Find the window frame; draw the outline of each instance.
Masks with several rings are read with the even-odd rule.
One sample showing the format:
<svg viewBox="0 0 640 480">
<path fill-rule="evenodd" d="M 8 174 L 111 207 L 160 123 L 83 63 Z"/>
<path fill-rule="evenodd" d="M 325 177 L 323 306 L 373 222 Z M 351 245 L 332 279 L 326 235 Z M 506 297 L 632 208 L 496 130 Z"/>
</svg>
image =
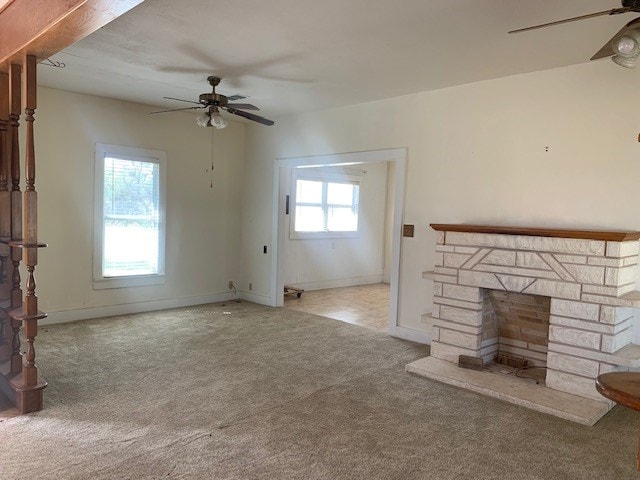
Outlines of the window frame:
<svg viewBox="0 0 640 480">
<path fill-rule="evenodd" d="M 96 143 L 95 148 L 94 177 L 95 181 L 94 198 L 94 233 L 93 270 L 93 289 L 102 289 L 121 288 L 152 285 L 160 285 L 165 283 L 165 254 L 166 232 L 166 152 L 142 148 Z M 104 178 L 105 158 L 110 156 L 121 159 L 141 162 L 154 163 L 158 165 L 158 228 L 159 232 L 158 245 L 158 274 L 131 275 L 114 277 L 104 277 L 103 272 L 104 234 Z"/>
<path fill-rule="evenodd" d="M 289 238 L 293 240 L 300 239 L 325 239 L 348 238 L 358 238 L 361 234 L 361 207 L 360 203 L 361 193 L 361 185 L 362 177 L 357 175 L 334 173 L 326 174 L 318 172 L 305 172 L 303 168 L 303 171 L 293 171 L 291 178 L 291 198 Z M 320 205 L 323 210 L 323 215 L 325 226 L 328 218 L 328 214 L 327 191 L 329 183 L 358 185 L 357 212 L 357 227 L 355 231 L 330 231 L 300 232 L 295 230 L 296 211 L 298 206 L 297 199 L 297 180 L 304 180 L 322 182 L 323 199 L 321 204 L 308 204 L 312 206 Z"/>
</svg>

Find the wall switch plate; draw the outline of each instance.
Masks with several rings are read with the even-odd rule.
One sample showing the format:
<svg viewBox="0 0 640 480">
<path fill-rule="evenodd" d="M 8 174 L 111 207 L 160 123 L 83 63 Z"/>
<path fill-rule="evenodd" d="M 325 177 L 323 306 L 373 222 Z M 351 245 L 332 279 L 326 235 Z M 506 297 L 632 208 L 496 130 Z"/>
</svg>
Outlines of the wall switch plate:
<svg viewBox="0 0 640 480">
<path fill-rule="evenodd" d="M 263 247 L 263 253 L 266 254 L 267 254 L 267 247 L 265 244 Z"/>
<path fill-rule="evenodd" d="M 414 225 L 412 224 L 407 224 L 403 225 L 403 237 L 414 237 Z"/>
</svg>

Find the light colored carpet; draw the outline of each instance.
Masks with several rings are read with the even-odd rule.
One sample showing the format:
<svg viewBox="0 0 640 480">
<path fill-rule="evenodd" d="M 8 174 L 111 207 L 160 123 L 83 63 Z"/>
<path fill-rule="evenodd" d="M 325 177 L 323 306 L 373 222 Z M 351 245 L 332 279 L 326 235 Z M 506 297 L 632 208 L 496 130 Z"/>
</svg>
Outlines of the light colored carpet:
<svg viewBox="0 0 640 480">
<path fill-rule="evenodd" d="M 285 309 L 272 309 L 247 303 L 229 303 L 88 321 L 42 328 L 37 340 L 40 368 L 50 383 L 46 393 L 46 409 L 38 413 L 4 420 L 0 425 L 0 478 L 97 479 L 415 479 L 454 480 L 475 479 L 544 480 L 627 479 L 640 478 L 635 469 L 638 415 L 619 406 L 593 428 L 582 426 L 405 373 L 403 365 L 426 354 L 426 348 L 364 328 Z"/>
</svg>

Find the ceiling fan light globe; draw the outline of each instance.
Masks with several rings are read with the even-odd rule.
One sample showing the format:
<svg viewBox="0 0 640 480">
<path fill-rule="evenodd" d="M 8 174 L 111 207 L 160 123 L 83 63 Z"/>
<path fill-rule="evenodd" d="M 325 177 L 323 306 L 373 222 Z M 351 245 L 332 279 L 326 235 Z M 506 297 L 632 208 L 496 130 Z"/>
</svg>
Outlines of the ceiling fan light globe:
<svg viewBox="0 0 640 480">
<path fill-rule="evenodd" d="M 211 116 L 211 125 L 218 129 L 222 129 L 226 127 L 229 123 L 220 115 L 219 111 L 214 111 L 212 115 Z"/>
<path fill-rule="evenodd" d="M 630 57 L 625 56 L 621 55 L 613 55 L 612 59 L 615 63 L 623 67 L 630 69 L 635 69 L 637 65 L 638 55 Z"/>
<path fill-rule="evenodd" d="M 638 50 L 638 44 L 635 39 L 628 36 L 623 36 L 614 43 L 614 50 L 618 55 L 625 56 L 633 56 Z"/>
<path fill-rule="evenodd" d="M 209 126 L 209 121 L 210 119 L 208 114 L 207 113 L 203 113 L 196 118 L 196 122 L 198 126 L 205 127 Z"/>
<path fill-rule="evenodd" d="M 218 129 L 222 129 L 226 127 L 228 124 L 228 122 L 223 119 L 218 120 L 220 121 L 212 122 L 212 126 L 213 126 Z"/>
</svg>

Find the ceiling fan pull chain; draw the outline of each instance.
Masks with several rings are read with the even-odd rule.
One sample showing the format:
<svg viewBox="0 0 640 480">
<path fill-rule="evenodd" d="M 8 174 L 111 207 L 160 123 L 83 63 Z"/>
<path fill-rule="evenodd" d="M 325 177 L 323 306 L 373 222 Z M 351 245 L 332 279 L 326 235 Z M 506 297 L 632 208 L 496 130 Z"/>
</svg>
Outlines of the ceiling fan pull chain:
<svg viewBox="0 0 640 480">
<path fill-rule="evenodd" d="M 214 161 L 214 133 L 215 129 L 211 129 L 211 157 L 210 178 L 210 188 L 213 189 L 213 181 Z"/>
</svg>

